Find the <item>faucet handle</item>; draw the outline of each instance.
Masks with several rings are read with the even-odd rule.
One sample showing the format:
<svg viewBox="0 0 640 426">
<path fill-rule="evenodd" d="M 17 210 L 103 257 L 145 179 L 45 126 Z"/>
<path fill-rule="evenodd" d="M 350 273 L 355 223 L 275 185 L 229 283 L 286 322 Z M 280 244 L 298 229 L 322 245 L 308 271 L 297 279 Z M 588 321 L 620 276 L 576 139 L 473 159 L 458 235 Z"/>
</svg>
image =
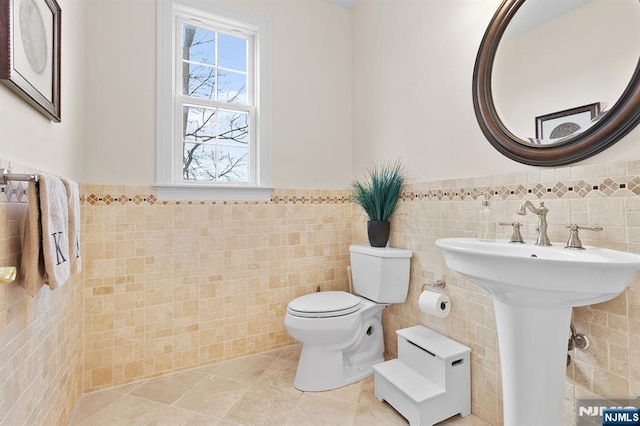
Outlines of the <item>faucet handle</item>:
<svg viewBox="0 0 640 426">
<path fill-rule="evenodd" d="M 600 226 L 588 227 L 584 226 L 580 226 L 576 224 L 572 224 L 565 227 L 570 229 L 570 235 L 565 248 L 572 249 L 585 250 L 579 237 L 578 231 L 581 229 L 595 231 L 602 231 L 605 229 Z"/>
<path fill-rule="evenodd" d="M 513 222 L 514 223 L 499 222 L 499 225 L 504 226 L 512 226 L 513 228 L 513 232 L 511 238 L 510 243 L 524 243 L 524 241 L 520 231 L 520 228 L 522 224 L 517 221 Z"/>
</svg>

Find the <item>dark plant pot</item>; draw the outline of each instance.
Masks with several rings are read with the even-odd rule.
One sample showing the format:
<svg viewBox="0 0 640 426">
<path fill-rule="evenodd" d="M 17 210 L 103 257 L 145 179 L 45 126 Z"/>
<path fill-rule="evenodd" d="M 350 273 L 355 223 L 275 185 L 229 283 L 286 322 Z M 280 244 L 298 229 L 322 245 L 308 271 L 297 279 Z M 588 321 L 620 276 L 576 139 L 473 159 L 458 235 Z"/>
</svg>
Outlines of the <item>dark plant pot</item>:
<svg viewBox="0 0 640 426">
<path fill-rule="evenodd" d="M 390 221 L 368 221 L 368 225 L 367 227 L 369 242 L 372 247 L 386 247 L 390 234 Z"/>
</svg>

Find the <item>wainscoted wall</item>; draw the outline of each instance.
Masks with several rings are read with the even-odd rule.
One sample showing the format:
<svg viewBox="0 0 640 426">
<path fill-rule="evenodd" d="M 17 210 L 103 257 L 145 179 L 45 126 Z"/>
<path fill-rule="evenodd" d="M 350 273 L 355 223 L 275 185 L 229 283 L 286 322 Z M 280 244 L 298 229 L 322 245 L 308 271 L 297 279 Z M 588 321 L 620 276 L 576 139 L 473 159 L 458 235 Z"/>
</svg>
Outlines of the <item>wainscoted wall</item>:
<svg viewBox="0 0 640 426">
<path fill-rule="evenodd" d="M 83 186 L 83 275 L 53 293 L 45 288 L 34 298 L 26 297 L 18 284 L 0 286 L 1 328 L 0 338 L 1 424 L 64 424 L 82 390 L 88 391 L 292 344 L 282 323 L 287 301 L 320 287 L 324 290 L 347 289 L 348 245 L 366 242 L 365 216 L 348 202 L 346 190 L 279 190 L 270 202 L 158 202 L 151 187 Z M 606 227 L 602 233 L 582 232 L 582 242 L 640 253 L 640 162 L 624 162 L 467 179 L 408 184 L 392 228 L 392 245 L 414 250 L 408 303 L 393 305 L 383 312 L 388 357 L 397 355 L 395 330 L 421 323 L 472 347 L 472 396 L 474 413 L 494 425 L 502 424 L 499 355 L 491 297 L 446 267 L 434 241 L 439 237 L 475 236 L 480 191 L 489 190 L 496 220 L 512 220 L 522 199 L 545 200 L 552 239 L 563 242 L 568 234 L 564 226 L 572 222 Z M 573 323 L 592 340 L 588 351 L 575 350 L 566 374 L 566 425 L 575 424 L 575 399 L 588 396 L 621 397 L 640 394 L 640 282 L 611 302 L 575 310 Z M 26 208 L 18 190 L 7 189 L 0 196 L 1 264 L 17 264 L 20 252 L 19 223 Z M 421 313 L 416 306 L 423 283 L 445 276 L 454 307 L 448 319 L 438 319 Z M 527 224 L 522 232 L 528 241 L 535 239 L 535 216 L 516 217 Z M 511 229 L 499 228 L 499 237 L 507 239 Z"/>
<path fill-rule="evenodd" d="M 347 288 L 348 247 L 352 240 L 353 210 L 345 191 L 275 191 L 271 202 L 161 202 L 155 198 L 153 189 L 148 187 L 83 186 L 85 270 L 84 306 L 85 323 L 84 338 L 84 390 L 88 391 L 284 346 L 292 342 L 283 324 L 287 303 L 295 297 L 314 291 L 319 286 L 324 290 L 343 290 Z"/>
<path fill-rule="evenodd" d="M 0 284 L 0 425 L 49 425 L 66 424 L 75 403 L 82 393 L 82 279 L 80 275 L 53 292 L 46 286 L 33 297 L 26 296 L 18 280 L 9 284 Z M 0 198 L 0 266 L 18 266 L 21 250 L 20 225 L 24 218 L 27 207 L 23 183 L 13 183 L 1 187 Z M 13 172 L 27 172 L 15 166 Z M 0 160 L 0 166 L 8 166 Z"/>
<path fill-rule="evenodd" d="M 531 243 L 536 237 L 536 217 L 530 214 L 523 217 L 515 213 L 523 199 L 542 200 L 548 208 L 549 234 L 553 241 L 565 242 L 568 236 L 565 226 L 571 223 L 605 226 L 605 231 L 599 233 L 586 231 L 580 232 L 583 243 L 640 253 L 640 161 L 544 170 L 499 176 L 412 184 L 406 188 L 402 204 L 392 224 L 391 245 L 413 250 L 411 281 L 407 303 L 392 306 L 385 311 L 384 323 L 388 356 L 396 357 L 396 330 L 419 322 L 472 347 L 472 409 L 475 414 L 494 425 L 502 424 L 502 407 L 499 356 L 495 320 L 491 298 L 478 287 L 447 268 L 434 241 L 442 237 L 474 237 L 481 191 L 489 191 L 496 221 L 517 219 L 527 224 L 522 232 L 525 240 Z M 591 347 L 585 351 L 573 350 L 573 361 L 567 370 L 565 406 L 566 425 L 575 425 L 575 399 L 593 396 L 610 397 L 627 397 L 640 394 L 640 282 L 636 282 L 629 290 L 610 302 L 574 309 L 573 324 L 591 339 Z M 417 302 L 423 284 L 442 276 L 447 280 L 446 293 L 452 297 L 452 311 L 448 318 L 440 319 L 420 313 Z M 361 218 L 354 228 L 354 239 L 361 240 L 365 220 Z M 509 239 L 511 228 L 498 229 L 498 238 Z"/>
</svg>

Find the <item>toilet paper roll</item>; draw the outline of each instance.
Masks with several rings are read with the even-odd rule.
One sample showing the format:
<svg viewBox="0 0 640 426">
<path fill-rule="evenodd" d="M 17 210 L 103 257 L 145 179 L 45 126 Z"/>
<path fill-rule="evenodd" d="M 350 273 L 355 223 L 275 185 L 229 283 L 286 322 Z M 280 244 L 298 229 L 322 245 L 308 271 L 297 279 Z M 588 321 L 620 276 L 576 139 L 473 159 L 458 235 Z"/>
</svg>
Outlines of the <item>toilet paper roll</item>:
<svg viewBox="0 0 640 426">
<path fill-rule="evenodd" d="M 440 318 L 444 318 L 447 317 L 451 309 L 451 302 L 449 297 L 445 294 L 432 291 L 423 291 L 419 299 L 419 307 L 422 312 L 436 316 Z"/>
</svg>

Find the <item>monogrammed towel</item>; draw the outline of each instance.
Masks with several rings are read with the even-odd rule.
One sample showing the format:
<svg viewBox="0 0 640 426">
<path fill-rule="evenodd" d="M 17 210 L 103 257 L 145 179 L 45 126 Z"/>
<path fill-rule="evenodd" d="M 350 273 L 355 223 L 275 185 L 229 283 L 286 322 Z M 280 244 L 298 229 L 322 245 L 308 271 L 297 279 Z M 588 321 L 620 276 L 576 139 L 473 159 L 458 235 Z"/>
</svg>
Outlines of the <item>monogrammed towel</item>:
<svg viewBox="0 0 640 426">
<path fill-rule="evenodd" d="M 46 283 L 53 289 L 60 287 L 70 279 L 69 223 L 69 214 L 66 189 L 61 180 L 54 177 L 41 175 L 39 183 L 41 224 L 42 228 L 42 246 L 44 259 Z"/>
<path fill-rule="evenodd" d="M 39 196 L 38 185 L 34 182 L 29 182 L 27 193 L 28 201 L 28 205 L 22 231 L 22 252 L 20 266 L 21 277 L 20 281 L 25 290 L 26 294 L 33 296 L 42 288 L 45 282 L 45 271 L 42 247 Z"/>
<path fill-rule="evenodd" d="M 70 260 L 70 273 L 74 275 L 80 272 L 82 268 L 81 262 L 80 245 L 80 220 L 81 222 L 80 212 L 79 185 L 75 182 L 63 179 L 63 181 L 67 194 L 69 221 L 68 229 L 69 243 L 68 241 Z"/>
</svg>

